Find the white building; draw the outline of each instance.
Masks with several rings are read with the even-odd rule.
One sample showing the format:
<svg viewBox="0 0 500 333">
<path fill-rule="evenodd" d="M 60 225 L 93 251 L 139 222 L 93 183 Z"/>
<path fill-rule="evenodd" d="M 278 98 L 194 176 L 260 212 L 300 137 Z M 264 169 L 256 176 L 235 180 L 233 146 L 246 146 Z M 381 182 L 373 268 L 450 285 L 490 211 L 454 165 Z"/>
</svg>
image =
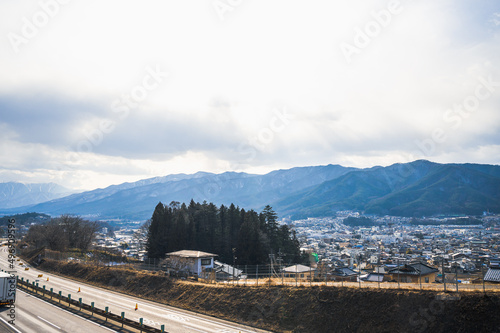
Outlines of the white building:
<svg viewBox="0 0 500 333">
<path fill-rule="evenodd" d="M 166 266 L 168 272 L 184 272 L 190 274 L 188 275 L 202 276 L 204 272 L 208 269 L 212 270 L 214 267 L 214 258 L 218 255 L 200 251 L 188 250 L 182 250 L 180 251 L 172 252 L 166 254 L 167 258 L 167 268 Z"/>
</svg>

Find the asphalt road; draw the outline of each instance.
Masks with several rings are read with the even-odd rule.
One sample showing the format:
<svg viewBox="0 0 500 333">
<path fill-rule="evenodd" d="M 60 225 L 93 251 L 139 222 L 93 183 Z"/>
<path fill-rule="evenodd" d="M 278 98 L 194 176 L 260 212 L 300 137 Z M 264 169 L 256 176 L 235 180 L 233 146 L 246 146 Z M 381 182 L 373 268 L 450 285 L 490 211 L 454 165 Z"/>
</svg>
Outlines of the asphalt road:
<svg viewBox="0 0 500 333">
<path fill-rule="evenodd" d="M 62 291 L 62 295 L 66 296 L 70 293 L 73 300 L 81 297 L 83 302 L 87 304 L 94 302 L 95 307 L 103 309 L 108 306 L 110 312 L 119 315 L 124 311 L 126 318 L 138 321 L 142 317 L 144 324 L 159 328 L 164 324 L 166 332 L 179 333 L 234 333 L 267 332 L 258 329 L 176 308 L 107 290 L 42 272 L 30 267 L 29 271 L 24 270 L 25 265 L 17 265 L 17 275 L 31 281 L 38 281 L 40 287 L 45 285 L 47 290 L 53 287 L 54 292 Z M 7 252 L 7 247 L 0 247 L 0 268 L 8 271 Z M 59 314 L 53 315 L 54 311 L 48 311 L 42 317 L 50 322 L 55 321 Z M 137 303 L 138 310 L 134 310 Z M 23 297 L 21 292 L 18 297 Z M 37 276 L 43 274 L 42 278 Z"/>
<path fill-rule="evenodd" d="M 0 328 L 1 332 L 44 333 L 58 333 L 62 332 L 75 333 L 94 332 L 104 333 L 115 332 L 115 331 L 90 321 L 43 301 L 24 292 L 18 290 L 16 298 L 14 318 L 9 317 L 10 309 L 6 307 L 0 308 L 0 324 L 5 325 Z M 14 325 L 7 323 L 13 319 Z"/>
</svg>

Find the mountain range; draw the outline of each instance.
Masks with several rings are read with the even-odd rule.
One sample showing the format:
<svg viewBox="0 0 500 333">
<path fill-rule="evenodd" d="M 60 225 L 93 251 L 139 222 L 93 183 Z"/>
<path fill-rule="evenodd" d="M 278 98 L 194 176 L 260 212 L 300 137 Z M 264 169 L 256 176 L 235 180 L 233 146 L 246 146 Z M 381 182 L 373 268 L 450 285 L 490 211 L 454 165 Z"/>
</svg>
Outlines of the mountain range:
<svg viewBox="0 0 500 333">
<path fill-rule="evenodd" d="M 28 184 L 13 182 L 8 182 L 4 183 L 0 183 L 0 208 L 10 208 L 27 205 L 32 205 L 66 196 L 72 193 L 72 191 L 55 183 L 28 183 Z"/>
<path fill-rule="evenodd" d="M 269 203 L 281 217 L 296 219 L 309 217 L 332 216 L 339 210 L 354 210 L 369 214 L 422 217 L 422 216 L 458 214 L 479 215 L 486 211 L 500 214 L 500 166 L 479 164 L 442 164 L 419 160 L 410 163 L 396 164 L 385 167 L 380 166 L 362 169 L 335 165 L 300 167 L 284 170 L 277 170 L 263 175 L 229 172 L 218 174 L 199 172 L 191 175 L 181 174 L 151 178 L 132 183 L 127 183 L 75 194 L 38 203 L 25 205 L 23 200 L 4 198 L 0 203 L 0 213 L 6 214 L 33 211 L 52 215 L 69 214 L 81 215 L 87 218 L 109 220 L 140 221 L 150 218 L 156 204 L 160 201 L 167 204 L 173 201 L 189 203 L 191 199 L 200 202 L 204 201 L 228 205 L 232 203 L 246 209 L 260 210 Z"/>
</svg>

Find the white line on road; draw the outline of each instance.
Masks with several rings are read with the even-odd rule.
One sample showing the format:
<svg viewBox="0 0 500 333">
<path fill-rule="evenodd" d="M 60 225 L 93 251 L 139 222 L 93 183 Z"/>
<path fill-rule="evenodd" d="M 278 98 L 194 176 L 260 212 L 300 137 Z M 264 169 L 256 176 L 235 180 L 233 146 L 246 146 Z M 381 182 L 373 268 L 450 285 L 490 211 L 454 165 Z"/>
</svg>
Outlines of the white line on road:
<svg viewBox="0 0 500 333">
<path fill-rule="evenodd" d="M 204 317 L 197 313 L 187 313 L 182 311 L 176 310 L 170 308 L 164 307 L 149 303 L 151 301 L 142 303 L 142 308 L 146 308 L 148 307 L 166 312 L 162 314 L 155 312 L 155 315 L 168 319 L 169 320 L 182 321 L 168 316 L 178 316 L 186 321 L 194 320 L 195 321 L 204 322 L 213 324 L 217 326 L 231 329 L 235 330 L 239 332 L 255 332 L 255 329 L 250 329 L 238 327 L 224 322 L 221 322 Z M 116 299 L 121 300 L 124 302 L 130 302 L 132 307 L 139 301 L 134 300 L 127 295 L 112 291 L 112 293 Z M 105 297 L 110 291 L 99 287 L 90 286 L 97 289 L 94 293 L 104 295 L 101 297 Z M 107 303 L 115 305 L 124 309 L 130 309 L 130 307 L 126 306 L 122 303 L 117 303 L 108 299 Z M 62 281 L 69 280 L 65 282 L 74 283 L 78 283 L 67 278 Z"/>
<path fill-rule="evenodd" d="M 165 305 L 157 305 L 153 302 L 142 299 L 142 306 L 147 308 L 148 307 L 159 310 L 164 311 L 165 315 L 156 313 L 154 314 L 167 319 L 177 321 L 172 318 L 168 318 L 169 315 L 179 316 L 187 321 L 194 320 L 213 324 L 223 328 L 235 330 L 239 332 L 255 332 L 258 330 L 254 328 L 245 328 L 236 326 L 232 322 L 226 323 L 223 319 L 222 322 L 210 319 L 198 313 L 189 313 L 179 310 L 175 310 Z M 139 301 L 128 295 L 114 291 L 109 290 L 102 287 L 89 286 L 96 289 L 91 293 L 104 295 L 101 297 L 106 297 L 106 294 L 113 294 L 116 299 L 126 302 L 131 302 L 132 306 Z M 65 283 L 72 285 L 77 285 L 83 283 L 71 279 L 67 277 L 54 276 L 54 278 L 60 278 L 53 280 L 63 284 L 60 288 L 70 289 L 72 287 L 64 286 Z M 106 302 L 112 303 L 120 307 L 127 309 L 126 305 L 116 303 L 110 300 Z M 32 272 L 36 276 L 37 272 Z"/>
<path fill-rule="evenodd" d="M 55 327 L 60 330 L 62 329 L 58 326 L 43 318 L 39 316 L 37 316 L 39 319 Z"/>
<path fill-rule="evenodd" d="M 209 333 L 206 331 L 200 330 L 190 326 L 184 326 L 185 328 L 200 332 L 205 333 Z"/>
<path fill-rule="evenodd" d="M 14 327 L 9 323 L 2 318 L 0 316 L 0 320 L 1 320 L 11 328 L 17 332 L 19 333 L 23 333 L 21 332 Z"/>
<path fill-rule="evenodd" d="M 77 315 L 61 308 L 54 305 L 43 300 L 39 299 L 38 300 L 47 304 L 62 311 L 81 319 L 88 322 L 98 326 L 104 329 L 108 330 L 112 332 L 117 332 L 107 327 L 101 325 L 85 318 Z M 18 290 L 19 291 L 26 294 L 27 296 L 32 297 L 34 297 L 25 292 Z"/>
</svg>

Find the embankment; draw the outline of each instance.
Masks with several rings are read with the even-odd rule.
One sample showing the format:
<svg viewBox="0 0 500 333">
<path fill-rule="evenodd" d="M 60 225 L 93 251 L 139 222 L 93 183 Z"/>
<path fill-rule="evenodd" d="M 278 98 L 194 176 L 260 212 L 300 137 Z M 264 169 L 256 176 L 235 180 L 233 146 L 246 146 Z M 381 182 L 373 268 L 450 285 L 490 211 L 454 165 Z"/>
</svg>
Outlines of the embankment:
<svg viewBox="0 0 500 333">
<path fill-rule="evenodd" d="M 462 293 L 459 298 L 443 297 L 441 293 L 430 291 L 388 290 L 324 287 L 297 287 L 279 286 L 255 287 L 211 285 L 170 279 L 160 274 L 117 268 L 113 268 L 46 260 L 38 267 L 43 270 L 87 282 L 94 285 L 182 308 L 278 332 L 462 332 L 500 332 L 500 294 L 484 295 L 480 293 Z"/>
</svg>

